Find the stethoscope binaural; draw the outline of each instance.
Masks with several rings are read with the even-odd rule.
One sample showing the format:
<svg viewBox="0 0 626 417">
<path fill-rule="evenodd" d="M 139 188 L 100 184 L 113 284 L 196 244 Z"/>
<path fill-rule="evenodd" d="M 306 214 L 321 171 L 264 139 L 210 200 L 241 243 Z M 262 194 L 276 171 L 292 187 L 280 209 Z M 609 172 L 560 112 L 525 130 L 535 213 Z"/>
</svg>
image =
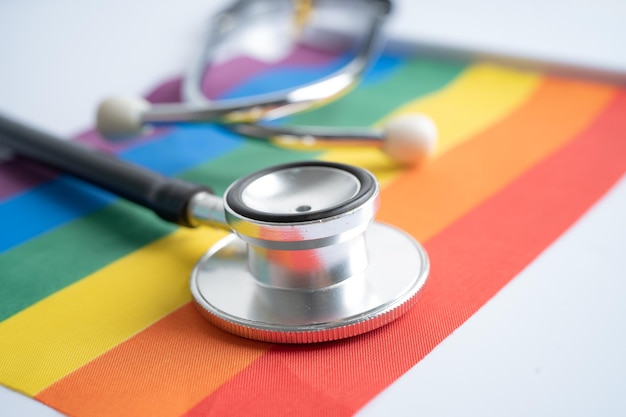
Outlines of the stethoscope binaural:
<svg viewBox="0 0 626 417">
<path fill-rule="evenodd" d="M 412 237 L 390 226 L 372 222 L 379 203 L 379 187 L 374 175 L 363 169 L 341 164 L 315 161 L 287 164 L 265 169 L 237 180 L 227 190 L 223 199 L 213 195 L 207 187 L 170 178 L 69 141 L 64 141 L 0 116 L 0 142 L 18 155 L 33 159 L 92 183 L 148 208 L 166 220 L 185 226 L 209 225 L 223 228 L 233 232 L 215 244 L 199 261 L 192 272 L 190 286 L 195 304 L 207 319 L 224 330 L 249 338 L 271 342 L 302 343 L 329 341 L 357 335 L 383 326 L 406 312 L 413 304 L 428 275 L 429 263 L 425 251 Z"/>
<path fill-rule="evenodd" d="M 281 126 L 267 122 L 324 104 L 337 98 L 354 87 L 362 77 L 368 66 L 376 58 L 379 49 L 382 27 L 391 9 L 391 0 L 239 0 L 212 19 L 206 43 L 183 81 L 181 92 L 184 103 L 152 105 L 142 98 L 118 96 L 102 101 L 97 113 L 97 127 L 106 138 L 123 138 L 139 135 L 147 126 L 188 122 L 214 122 L 240 134 L 261 139 L 271 138 L 290 142 L 299 141 L 307 143 L 340 141 L 358 143 L 368 142 L 379 146 L 396 161 L 405 164 L 416 164 L 434 150 L 437 134 L 436 126 L 430 118 L 421 114 L 406 115 L 394 118 L 381 130 L 358 128 L 333 128 L 317 126 Z M 357 35 L 350 33 L 350 37 L 359 39 L 354 41 L 352 59 L 335 72 L 319 80 L 291 89 L 244 98 L 212 101 L 203 92 L 202 85 L 206 71 L 215 61 L 221 46 L 254 28 L 257 23 L 266 19 L 271 26 L 280 26 L 280 22 L 292 23 L 286 33 L 280 34 L 278 39 L 293 38 L 297 41 L 312 39 L 318 45 L 329 46 L 328 33 L 353 25 L 359 27 Z M 328 16 L 343 11 L 344 14 L 332 28 L 324 27 Z"/>
</svg>

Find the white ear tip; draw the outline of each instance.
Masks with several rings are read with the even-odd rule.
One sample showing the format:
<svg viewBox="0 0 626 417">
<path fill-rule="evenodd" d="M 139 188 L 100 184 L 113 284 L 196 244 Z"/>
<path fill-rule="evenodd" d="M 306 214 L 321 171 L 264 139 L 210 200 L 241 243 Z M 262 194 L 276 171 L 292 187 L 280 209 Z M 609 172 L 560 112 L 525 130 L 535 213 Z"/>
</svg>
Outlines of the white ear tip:
<svg viewBox="0 0 626 417">
<path fill-rule="evenodd" d="M 437 126 L 431 118 L 423 114 L 411 114 L 397 117 L 391 120 L 385 127 L 383 131 L 384 139 L 383 150 L 395 160 L 401 164 L 412 165 L 419 163 L 434 152 L 436 148 L 438 133 Z"/>
<path fill-rule="evenodd" d="M 139 97 L 131 97 L 117 96 L 108 98 L 101 102 L 97 110 L 97 128 L 102 135 L 108 138 L 115 139 L 125 138 L 138 135 L 143 131 L 143 124 L 141 120 L 141 116 L 150 106 L 149 102 Z"/>
</svg>

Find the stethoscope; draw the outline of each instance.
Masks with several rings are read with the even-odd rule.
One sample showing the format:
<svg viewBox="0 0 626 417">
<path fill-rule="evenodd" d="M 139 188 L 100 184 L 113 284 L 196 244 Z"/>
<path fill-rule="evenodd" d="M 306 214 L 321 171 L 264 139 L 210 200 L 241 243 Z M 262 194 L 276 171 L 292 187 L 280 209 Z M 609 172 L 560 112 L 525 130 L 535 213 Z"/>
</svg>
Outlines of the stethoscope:
<svg viewBox="0 0 626 417">
<path fill-rule="evenodd" d="M 301 162 L 271 167 L 241 178 L 228 187 L 223 198 L 214 195 L 207 187 L 167 177 L 100 152 L 60 139 L 0 116 L 0 142 L 17 154 L 35 160 L 82 179 L 150 209 L 165 220 L 187 227 L 206 225 L 222 228 L 232 232 L 212 246 L 196 265 L 191 275 L 190 287 L 194 302 L 202 314 L 215 325 L 234 334 L 263 341 L 291 343 L 322 342 L 350 337 L 376 329 L 398 318 L 412 306 L 429 273 L 428 257 L 422 246 L 410 236 L 391 226 L 373 221 L 379 202 L 379 186 L 375 177 L 367 170 L 349 165 L 317 161 Z M 236 131 L 268 128 L 250 123 L 243 124 L 232 115 L 259 107 L 271 114 L 273 105 L 282 112 L 316 101 L 319 97 L 294 100 L 302 94 L 286 94 L 280 99 L 264 103 L 218 103 L 216 107 L 174 107 L 178 119 L 193 120 L 207 114 L 238 121 L 228 127 Z M 140 116 L 130 124 L 141 129 L 143 123 L 161 119 L 155 115 L 172 115 L 164 109 L 154 106 L 132 116 Z M 363 59 L 371 54 L 366 52 L 357 64 L 348 64 L 347 78 L 351 79 L 362 72 Z M 375 10 L 388 12 L 389 1 L 371 0 L 365 2 Z M 382 17 L 381 13 L 374 18 L 369 44 L 377 33 Z M 226 11 L 233 12 L 252 3 L 244 0 Z M 306 91 L 318 89 L 319 84 L 302 87 Z"/>
<path fill-rule="evenodd" d="M 380 147 L 397 162 L 404 164 L 417 164 L 435 149 L 437 128 L 430 118 L 422 114 L 403 115 L 392 119 L 381 129 L 349 128 L 328 128 L 317 126 L 278 126 L 270 121 L 322 105 L 338 98 L 356 85 L 379 52 L 382 27 L 391 9 L 391 0 L 239 0 L 213 18 L 205 45 L 183 80 L 181 92 L 183 103 L 154 105 L 139 97 L 116 96 L 103 101 L 97 111 L 97 128 L 105 137 L 116 139 L 138 136 L 150 126 L 189 122 L 215 122 L 239 134 L 259 139 L 271 139 L 288 143 L 344 142 L 370 143 Z M 343 28 L 355 26 L 358 34 L 332 34 L 333 38 L 352 45 L 351 59 L 337 71 L 319 80 L 290 89 L 241 99 L 210 100 L 204 93 L 202 87 L 206 70 L 215 62 L 221 47 L 231 39 L 237 39 L 244 32 L 256 28 L 259 21 L 268 20 L 268 25 L 279 26 L 276 21 L 292 23 L 279 38 L 326 39 L 337 29 L 326 23 L 333 15 L 343 13 L 336 23 Z M 349 35 L 351 43 L 345 40 Z"/>
<path fill-rule="evenodd" d="M 207 187 L 163 176 L 157 173 L 74 143 L 54 137 L 0 116 L 0 142 L 16 154 L 38 161 L 82 179 L 150 209 L 165 220 L 189 227 L 204 225 L 219 227 L 233 232 L 212 246 L 196 265 L 191 275 L 190 288 L 196 306 L 208 320 L 226 331 L 249 338 L 271 342 L 306 343 L 341 339 L 379 328 L 404 314 L 413 304 L 428 275 L 429 263 L 426 252 L 412 237 L 391 226 L 372 222 L 379 203 L 379 186 L 374 176 L 366 170 L 348 165 L 317 161 L 294 163 L 267 168 L 237 180 L 226 191 L 223 198 L 214 195 Z"/>
</svg>

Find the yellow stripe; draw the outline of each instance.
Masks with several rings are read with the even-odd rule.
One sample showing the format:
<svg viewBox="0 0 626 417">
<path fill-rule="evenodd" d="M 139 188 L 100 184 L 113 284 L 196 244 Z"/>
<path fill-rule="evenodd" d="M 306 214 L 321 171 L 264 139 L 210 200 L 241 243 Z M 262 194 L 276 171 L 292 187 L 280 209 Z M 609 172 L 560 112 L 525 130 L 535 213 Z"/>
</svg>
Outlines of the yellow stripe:
<svg viewBox="0 0 626 417">
<path fill-rule="evenodd" d="M 189 301 L 188 278 L 193 265 L 206 249 L 223 234 L 210 230 L 180 230 L 127 256 L 45 299 L 0 324 L 0 373 L 3 383 L 33 395 L 79 367 L 87 363 Z M 416 111 L 427 113 L 437 121 L 441 130 L 440 153 L 469 138 L 515 108 L 532 92 L 539 79 L 537 75 L 512 71 L 490 66 L 478 65 L 469 69 L 447 88 L 401 108 L 395 114 Z M 334 148 L 323 155 L 324 160 L 347 162 L 367 167 L 376 173 L 383 184 L 395 177 L 400 171 L 379 151 L 359 148 L 341 149 Z"/>
<path fill-rule="evenodd" d="M 536 73 L 510 69 L 488 64 L 477 64 L 470 67 L 443 89 L 404 105 L 376 124 L 380 126 L 388 119 L 404 114 L 423 113 L 431 117 L 439 127 L 438 156 L 469 139 L 509 114 L 526 101 L 538 86 L 541 76 Z M 329 161 L 349 163 L 367 168 L 377 176 L 382 185 L 391 181 L 403 171 L 378 148 L 337 147 L 325 153 L 321 159 Z"/>
<path fill-rule="evenodd" d="M 182 229 L 115 262 L 74 284 L 32 306 L 0 324 L 0 375 L 4 384 L 21 390 L 31 396 L 135 334 L 190 300 L 188 277 L 195 263 L 211 243 L 223 236 L 223 232 L 208 230 L 186 230 Z"/>
</svg>

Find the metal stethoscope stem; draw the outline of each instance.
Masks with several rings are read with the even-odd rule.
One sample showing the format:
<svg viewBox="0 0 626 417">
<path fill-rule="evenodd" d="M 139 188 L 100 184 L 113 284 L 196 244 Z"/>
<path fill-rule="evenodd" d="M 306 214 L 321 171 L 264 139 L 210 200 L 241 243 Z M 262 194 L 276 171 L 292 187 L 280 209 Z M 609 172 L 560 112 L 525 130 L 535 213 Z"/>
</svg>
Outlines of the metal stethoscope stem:
<svg viewBox="0 0 626 417">
<path fill-rule="evenodd" d="M 339 339 L 363 333 L 387 324 L 408 310 L 425 281 L 429 270 L 428 259 L 422 247 L 409 236 L 394 228 L 372 222 L 379 203 L 379 186 L 374 176 L 366 170 L 346 165 L 314 161 L 282 165 L 259 171 L 235 181 L 227 190 L 223 199 L 212 194 L 208 187 L 170 178 L 69 141 L 65 141 L 0 116 L 0 142 L 18 155 L 38 161 L 94 184 L 150 209 L 164 219 L 188 227 L 203 225 L 216 226 L 233 232 L 213 246 L 194 268 L 190 286 L 195 303 L 202 314 L 218 327 L 245 337 L 272 342 L 305 343 Z"/>
</svg>

